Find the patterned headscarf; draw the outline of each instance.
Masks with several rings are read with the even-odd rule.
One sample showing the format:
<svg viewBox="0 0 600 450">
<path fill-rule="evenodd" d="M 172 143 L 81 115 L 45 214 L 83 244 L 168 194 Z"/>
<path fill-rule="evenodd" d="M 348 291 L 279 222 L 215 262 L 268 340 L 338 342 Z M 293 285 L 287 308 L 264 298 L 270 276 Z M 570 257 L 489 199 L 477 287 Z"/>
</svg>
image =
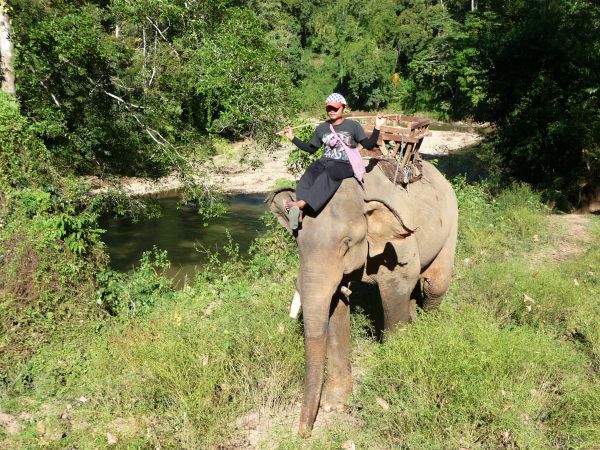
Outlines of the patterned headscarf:
<svg viewBox="0 0 600 450">
<path fill-rule="evenodd" d="M 326 101 L 326 105 L 335 104 L 333 105 L 338 106 L 338 107 L 342 105 L 346 106 L 347 104 L 345 99 L 341 94 L 337 93 L 332 93 L 327 97 Z"/>
</svg>

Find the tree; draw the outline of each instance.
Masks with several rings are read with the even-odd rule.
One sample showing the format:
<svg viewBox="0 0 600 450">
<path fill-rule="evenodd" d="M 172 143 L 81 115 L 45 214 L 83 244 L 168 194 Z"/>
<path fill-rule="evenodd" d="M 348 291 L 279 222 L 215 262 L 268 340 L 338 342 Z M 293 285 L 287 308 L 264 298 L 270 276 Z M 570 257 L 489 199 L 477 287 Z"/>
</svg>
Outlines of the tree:
<svg viewBox="0 0 600 450">
<path fill-rule="evenodd" d="M 14 51 L 11 34 L 11 23 L 8 11 L 8 6 L 6 0 L 0 0 L 0 54 L 1 66 L 0 75 L 2 78 L 2 90 L 12 95 L 16 94 L 14 66 Z"/>
<path fill-rule="evenodd" d="M 493 2 L 485 13 L 486 24 L 478 34 L 482 60 L 487 61 L 491 68 L 486 73 L 487 111 L 480 117 L 495 122 L 497 127 L 494 143 L 505 177 L 512 177 L 559 192 L 575 203 L 582 184 L 600 181 L 600 109 L 598 75 L 600 71 L 600 34 L 600 7 L 591 1 L 573 2 L 567 0 L 529 1 L 512 1 L 508 9 L 503 1 Z"/>
<path fill-rule="evenodd" d="M 228 0 L 209 2 L 187 2 L 175 0 L 72 2 L 28 0 L 13 0 L 16 20 L 15 43 L 18 57 L 15 63 L 20 82 L 17 90 L 23 114 L 35 123 L 46 144 L 64 170 L 83 173 L 157 176 L 174 169 L 183 169 L 190 158 L 205 159 L 211 150 L 210 138 L 218 133 L 235 139 L 247 136 L 263 138 L 271 132 L 293 101 L 283 49 L 278 49 L 267 35 L 265 23 L 247 8 L 236 7 Z"/>
</svg>

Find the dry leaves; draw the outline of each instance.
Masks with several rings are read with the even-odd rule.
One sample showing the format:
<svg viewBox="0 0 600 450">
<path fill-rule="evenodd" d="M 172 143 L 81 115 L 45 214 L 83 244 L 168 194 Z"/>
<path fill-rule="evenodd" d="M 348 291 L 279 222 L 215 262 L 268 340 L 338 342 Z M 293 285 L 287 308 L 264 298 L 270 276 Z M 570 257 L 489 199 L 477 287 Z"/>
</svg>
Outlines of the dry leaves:
<svg viewBox="0 0 600 450">
<path fill-rule="evenodd" d="M 377 397 L 376 400 L 377 404 L 385 411 L 389 409 L 389 404 L 383 398 Z"/>
<path fill-rule="evenodd" d="M 107 432 L 106 436 L 108 445 L 116 445 L 118 441 L 116 437 L 109 432 Z"/>
<path fill-rule="evenodd" d="M 357 448 L 352 440 L 347 440 L 342 443 L 342 449 L 347 450 L 354 450 Z"/>
</svg>

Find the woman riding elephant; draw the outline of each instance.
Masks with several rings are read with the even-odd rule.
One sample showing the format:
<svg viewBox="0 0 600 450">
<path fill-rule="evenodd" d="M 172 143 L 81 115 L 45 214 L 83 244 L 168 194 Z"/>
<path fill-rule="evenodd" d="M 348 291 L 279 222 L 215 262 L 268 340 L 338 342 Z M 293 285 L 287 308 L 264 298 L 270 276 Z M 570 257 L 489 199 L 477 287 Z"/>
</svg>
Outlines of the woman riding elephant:
<svg viewBox="0 0 600 450">
<path fill-rule="evenodd" d="M 299 429 L 302 436 L 310 435 L 319 407 L 326 411 L 347 409 L 352 389 L 352 377 L 350 365 L 350 283 L 359 282 L 378 285 L 381 299 L 385 330 L 393 330 L 398 323 L 410 322 L 415 319 L 417 302 L 426 310 L 437 308 L 450 283 L 457 237 L 458 215 L 457 201 L 450 184 L 434 166 L 426 161 L 422 162 L 422 177 L 408 186 L 396 186 L 388 178 L 375 159 L 366 168 L 362 185 L 349 178 L 341 180 L 334 195 L 324 204 L 318 214 L 305 209 L 301 233 L 296 234 L 300 260 L 295 299 L 299 299 L 303 312 L 305 352 L 305 372 L 304 391 Z M 279 188 L 268 197 L 267 202 L 280 224 L 291 230 L 289 215 L 283 206 L 298 204 L 293 188 Z M 313 208 L 310 196 L 300 197 Z"/>
<path fill-rule="evenodd" d="M 376 145 L 381 127 L 387 119 L 382 115 L 378 115 L 375 122 L 375 128 L 370 138 L 367 138 L 366 133 L 358 122 L 344 118 L 343 115 L 347 104 L 345 98 L 336 92 L 326 98 L 326 109 L 329 120 L 317 126 L 309 144 L 295 137 L 291 127 L 287 127 L 284 131 L 286 136 L 300 149 L 312 154 L 325 144 L 325 151 L 323 157 L 310 165 L 299 181 L 296 192 L 297 200 L 285 203 L 285 207 L 289 212 L 291 229 L 296 230 L 301 219 L 301 212 L 307 205 L 317 214 L 338 189 L 343 179 L 354 176 L 361 183 L 365 172 L 364 165 L 356 147 L 359 142 L 365 149 L 371 149 Z"/>
</svg>

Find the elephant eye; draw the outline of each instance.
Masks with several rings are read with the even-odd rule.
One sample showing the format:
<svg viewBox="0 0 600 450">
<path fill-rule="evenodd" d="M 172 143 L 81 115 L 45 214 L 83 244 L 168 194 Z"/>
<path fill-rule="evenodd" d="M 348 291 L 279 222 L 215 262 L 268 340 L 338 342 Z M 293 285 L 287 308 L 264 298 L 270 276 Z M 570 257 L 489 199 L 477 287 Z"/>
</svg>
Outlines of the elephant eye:
<svg viewBox="0 0 600 450">
<path fill-rule="evenodd" d="M 347 247 L 349 247 L 352 240 L 350 237 L 346 237 L 343 241 L 344 245 Z"/>
</svg>

